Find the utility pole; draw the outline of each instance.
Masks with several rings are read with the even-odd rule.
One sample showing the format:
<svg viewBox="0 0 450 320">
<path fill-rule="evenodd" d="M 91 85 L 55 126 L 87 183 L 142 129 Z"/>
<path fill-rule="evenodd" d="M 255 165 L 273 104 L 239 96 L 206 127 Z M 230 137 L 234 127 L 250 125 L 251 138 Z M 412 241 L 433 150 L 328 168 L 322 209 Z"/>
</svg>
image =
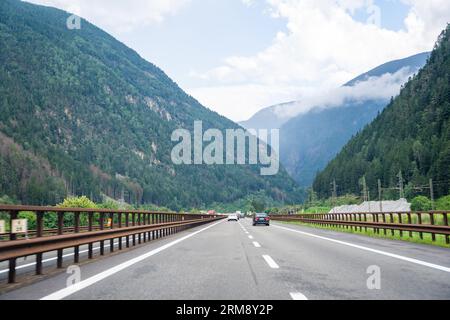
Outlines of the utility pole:
<svg viewBox="0 0 450 320">
<path fill-rule="evenodd" d="M 335 214 L 336 212 L 336 204 L 337 192 L 337 188 L 336 181 L 334 178 L 332 185 L 333 185 L 332 194 L 333 211 Z"/>
<path fill-rule="evenodd" d="M 383 212 L 382 195 L 382 188 L 381 181 L 382 180 L 378 179 L 378 194 L 380 210 L 381 214 Z"/>
<path fill-rule="evenodd" d="M 403 181 L 402 172 L 401 169 L 398 176 L 399 178 L 399 185 L 400 195 L 400 199 L 403 199 L 404 197 L 404 188 Z"/>
<path fill-rule="evenodd" d="M 433 181 L 432 179 L 429 180 L 430 188 L 430 198 L 431 200 L 432 210 L 435 210 L 434 196 L 434 192 Z"/>
<path fill-rule="evenodd" d="M 364 202 L 368 201 L 367 188 L 366 179 L 364 175 L 363 177 L 363 181 L 362 179 L 363 187 L 363 198 Z"/>
</svg>

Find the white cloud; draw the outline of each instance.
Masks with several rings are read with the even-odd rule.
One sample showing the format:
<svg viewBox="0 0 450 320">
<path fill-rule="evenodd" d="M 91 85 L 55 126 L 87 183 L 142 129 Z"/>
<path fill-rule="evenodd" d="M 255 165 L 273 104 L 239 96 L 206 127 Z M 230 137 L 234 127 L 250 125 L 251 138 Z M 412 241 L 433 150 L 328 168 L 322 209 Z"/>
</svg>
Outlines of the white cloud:
<svg viewBox="0 0 450 320">
<path fill-rule="evenodd" d="M 78 15 L 113 33 L 121 33 L 130 31 L 136 28 L 156 23 L 163 21 L 166 16 L 174 14 L 192 0 L 133 0 L 129 1 L 123 0 L 25 0 L 28 2 L 55 7 Z"/>
<path fill-rule="evenodd" d="M 388 61 L 431 50 L 439 34 L 450 19 L 450 0 L 401 0 L 411 6 L 403 30 L 395 31 L 385 29 L 376 24 L 377 17 L 371 17 L 366 24 L 355 20 L 351 14 L 358 9 L 365 9 L 369 15 L 379 13 L 382 19 L 383 12 L 376 12 L 373 0 L 267 0 L 273 17 L 287 19 L 287 32 L 280 32 L 267 48 L 252 56 L 231 56 L 224 60 L 223 64 L 200 74 L 199 78 L 208 82 L 208 86 L 188 90 L 201 101 L 207 103 L 210 107 L 235 120 L 244 120 L 262 107 L 295 99 L 305 95 L 304 89 L 313 87 L 325 92 L 337 87 L 359 74 Z M 235 97 L 239 93 L 242 97 Z"/>
<path fill-rule="evenodd" d="M 399 94 L 400 88 L 414 73 L 410 68 L 404 68 L 393 74 L 385 74 L 379 77 L 373 77 L 357 83 L 353 86 L 345 86 L 320 92 L 312 92 L 303 96 L 297 103 L 284 107 L 276 108 L 275 111 L 279 118 L 290 118 L 310 110 L 317 107 L 324 108 L 331 108 L 341 106 L 346 102 L 353 101 L 380 100 L 387 100 Z"/>
</svg>

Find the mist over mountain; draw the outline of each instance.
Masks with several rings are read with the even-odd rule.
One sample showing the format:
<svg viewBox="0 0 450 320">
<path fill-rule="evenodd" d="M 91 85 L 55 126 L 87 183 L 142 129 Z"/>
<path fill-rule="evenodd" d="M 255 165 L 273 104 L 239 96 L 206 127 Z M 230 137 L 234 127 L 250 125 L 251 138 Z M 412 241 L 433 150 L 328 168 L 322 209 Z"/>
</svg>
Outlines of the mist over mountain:
<svg viewBox="0 0 450 320">
<path fill-rule="evenodd" d="M 277 176 L 262 177 L 258 166 L 213 166 L 201 165 L 177 166 L 171 162 L 171 151 L 174 145 L 171 139 L 172 132 L 179 128 L 192 129 L 196 120 L 202 120 L 204 129 L 215 128 L 221 130 L 239 128 L 237 124 L 206 108 L 184 92 L 159 68 L 141 58 L 137 53 L 87 21 L 82 20 L 80 30 L 68 30 L 66 21 L 70 14 L 53 8 L 34 5 L 16 0 L 1 0 L 0 5 L 0 160 L 0 194 L 6 194 L 25 204 L 56 204 L 68 195 L 88 195 L 95 201 L 105 196 L 137 204 L 153 204 L 177 209 L 208 206 L 218 203 L 229 203 L 262 192 L 266 198 L 282 203 L 300 201 L 301 197 L 294 182 L 282 167 Z"/>
</svg>

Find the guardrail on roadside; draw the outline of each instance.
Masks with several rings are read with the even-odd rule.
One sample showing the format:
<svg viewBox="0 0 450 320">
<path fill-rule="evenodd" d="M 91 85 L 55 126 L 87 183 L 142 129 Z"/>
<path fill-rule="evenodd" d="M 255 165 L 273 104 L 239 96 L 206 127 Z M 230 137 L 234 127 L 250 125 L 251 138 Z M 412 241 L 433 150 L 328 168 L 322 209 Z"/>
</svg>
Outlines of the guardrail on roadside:
<svg viewBox="0 0 450 320">
<path fill-rule="evenodd" d="M 105 255 L 105 241 L 110 241 L 109 249 L 112 253 L 115 249 L 114 241 L 118 239 L 118 249 L 122 250 L 124 241 L 126 248 L 130 247 L 130 242 L 134 246 L 138 244 L 170 235 L 189 228 L 225 218 L 220 215 L 209 215 L 187 214 L 131 210 L 90 209 L 25 206 L 0 206 L 0 212 L 9 214 L 9 232 L 0 234 L 0 239 L 7 238 L 0 242 L 0 262 L 5 261 L 9 262 L 8 282 L 13 284 L 16 280 L 16 262 L 18 258 L 36 255 L 36 267 L 35 271 L 38 276 L 42 274 L 43 253 L 57 251 L 57 268 L 63 268 L 63 249 L 74 248 L 74 264 L 79 262 L 79 248 L 83 245 L 88 245 L 88 258 L 92 259 L 94 255 L 93 243 L 100 243 L 100 255 Z M 12 233 L 14 221 L 18 221 L 20 212 L 31 212 L 35 214 L 36 229 L 18 233 Z M 44 229 L 46 219 L 56 219 L 57 229 Z M 71 226 L 65 226 L 70 222 Z"/>
<path fill-rule="evenodd" d="M 418 233 L 422 240 L 425 233 L 431 234 L 432 241 L 436 242 L 436 235 L 445 235 L 446 243 L 450 245 L 450 235 L 449 218 L 450 212 L 446 211 L 431 211 L 429 212 L 404 212 L 382 213 L 339 213 L 317 214 L 278 215 L 271 215 L 271 219 L 277 221 L 297 222 L 328 227 L 339 227 L 359 231 L 371 229 L 379 235 L 382 230 L 386 236 L 389 230 L 393 236 L 398 230 L 400 235 L 403 238 L 404 232 L 409 233 L 409 237 L 413 237 L 413 233 Z"/>
</svg>

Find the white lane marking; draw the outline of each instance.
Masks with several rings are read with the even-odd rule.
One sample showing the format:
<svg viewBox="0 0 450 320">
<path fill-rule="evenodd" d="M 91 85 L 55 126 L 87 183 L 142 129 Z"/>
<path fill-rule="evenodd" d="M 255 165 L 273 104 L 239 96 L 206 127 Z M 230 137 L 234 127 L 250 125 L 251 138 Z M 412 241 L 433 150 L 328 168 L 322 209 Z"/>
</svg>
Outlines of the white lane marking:
<svg viewBox="0 0 450 320">
<path fill-rule="evenodd" d="M 250 239 L 254 239 L 254 237 L 250 235 L 247 237 Z"/>
<path fill-rule="evenodd" d="M 294 300 L 308 300 L 308 298 L 304 295 L 302 293 L 296 292 L 292 292 L 294 293 L 290 293 L 291 298 Z"/>
<path fill-rule="evenodd" d="M 39 300 L 60 300 L 65 298 L 81 290 L 90 286 L 115 274 L 123 270 L 163 251 L 198 234 L 207 230 L 223 222 L 224 220 L 220 221 L 202 229 L 162 246 L 147 253 L 125 262 L 102 272 L 78 283 L 69 287 L 60 290 L 54 293 L 44 297 Z"/>
<path fill-rule="evenodd" d="M 258 242 L 254 241 L 256 242 L 253 242 L 253 244 L 256 248 L 260 248 L 261 246 Z"/>
<path fill-rule="evenodd" d="M 399 255 L 375 249 L 354 244 L 317 235 L 288 228 L 274 225 L 274 227 L 304 235 L 315 238 L 328 241 L 347 246 L 374 253 L 386 256 L 400 260 L 427 267 L 446 272 L 450 273 L 450 268 L 430 263 L 420 260 Z"/>
<path fill-rule="evenodd" d="M 36 262 L 33 262 L 28 264 L 17 266 L 16 269 L 22 269 L 36 265 Z M 41 261 L 44 263 L 49 262 L 57 260 L 57 257 L 52 257 Z M 74 256 L 74 253 L 71 253 L 63 255 L 63 258 Z M 5 270 L 1 270 L 0 273 L 1 274 L 9 272 L 9 269 L 3 269 Z M 86 253 L 89 251 L 87 250 L 82 250 L 78 252 L 81 254 Z M 93 251 L 96 251 L 100 249 L 100 247 L 98 246 L 93 248 Z M 109 244 L 105 244 L 104 248 L 109 248 L 110 246 Z M 115 242 L 114 245 L 114 246 L 118 245 L 119 242 Z M 125 243 L 126 241 L 127 240 L 123 240 L 122 243 Z"/>
<path fill-rule="evenodd" d="M 263 255 L 263 257 L 266 262 L 269 266 L 270 267 L 273 269 L 279 269 L 279 267 L 277 263 L 268 255 Z"/>
</svg>

